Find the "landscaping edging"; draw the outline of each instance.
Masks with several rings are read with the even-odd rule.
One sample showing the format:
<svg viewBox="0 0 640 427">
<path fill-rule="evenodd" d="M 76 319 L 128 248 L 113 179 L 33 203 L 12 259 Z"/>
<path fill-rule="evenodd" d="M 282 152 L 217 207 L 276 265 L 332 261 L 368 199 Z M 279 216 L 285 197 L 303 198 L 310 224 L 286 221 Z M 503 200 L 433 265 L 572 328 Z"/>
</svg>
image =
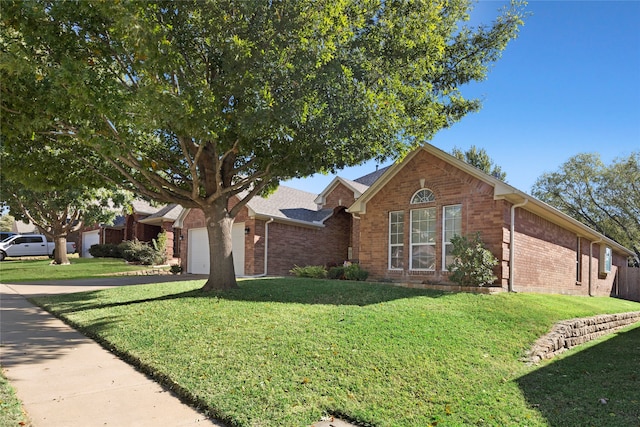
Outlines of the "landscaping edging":
<svg viewBox="0 0 640 427">
<path fill-rule="evenodd" d="M 531 349 L 527 354 L 526 361 L 530 363 L 537 363 L 545 359 L 550 359 L 559 354 L 571 348 L 615 331 L 629 325 L 640 321 L 640 311 L 634 312 L 600 315 L 587 318 L 579 318 L 562 321 L 554 325 L 551 332 L 537 340 Z"/>
</svg>

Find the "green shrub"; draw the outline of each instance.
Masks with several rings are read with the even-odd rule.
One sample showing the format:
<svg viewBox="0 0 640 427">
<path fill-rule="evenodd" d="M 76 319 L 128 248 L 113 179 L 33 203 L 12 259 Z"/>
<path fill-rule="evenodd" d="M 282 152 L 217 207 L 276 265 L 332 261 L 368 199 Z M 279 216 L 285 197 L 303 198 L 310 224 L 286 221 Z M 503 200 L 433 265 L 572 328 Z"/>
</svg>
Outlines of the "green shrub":
<svg viewBox="0 0 640 427">
<path fill-rule="evenodd" d="M 96 244 L 89 247 L 89 252 L 93 257 L 100 258 L 123 258 L 123 255 L 118 245 L 114 244 Z"/>
<path fill-rule="evenodd" d="M 330 279 L 334 279 L 344 280 L 345 278 L 345 268 L 341 266 L 335 266 L 337 267 L 332 267 L 328 270 L 327 277 Z"/>
<path fill-rule="evenodd" d="M 171 273 L 175 275 L 180 274 L 182 271 L 183 270 L 181 266 L 179 265 L 171 265 L 170 270 Z"/>
<path fill-rule="evenodd" d="M 453 263 L 446 267 L 451 272 L 450 279 L 453 282 L 463 286 L 481 286 L 493 283 L 497 278 L 493 273 L 493 269 L 499 262 L 492 253 L 486 249 L 480 237 L 480 233 L 476 233 L 474 236 L 464 237 L 456 235 L 450 240 L 453 247 L 452 254 L 455 258 Z"/>
<path fill-rule="evenodd" d="M 168 239 L 167 232 L 164 230 L 158 234 L 157 238 L 152 240 L 152 245 L 156 252 L 156 258 L 154 263 L 159 265 L 161 264 L 165 264 L 167 260 L 166 250 L 166 246 Z"/>
<path fill-rule="evenodd" d="M 352 264 L 344 267 L 344 278 L 347 280 L 364 281 L 368 278 L 369 272 L 361 268 L 359 264 Z"/>
<path fill-rule="evenodd" d="M 123 242 L 119 246 L 125 260 L 129 262 L 139 263 L 145 265 L 152 265 L 156 263 L 159 255 L 157 250 L 152 246 L 146 243 L 141 242 L 137 240 Z"/>
<path fill-rule="evenodd" d="M 327 272 L 324 266 L 306 266 L 304 267 L 295 266 L 289 272 L 297 277 L 316 278 L 327 278 Z"/>
</svg>

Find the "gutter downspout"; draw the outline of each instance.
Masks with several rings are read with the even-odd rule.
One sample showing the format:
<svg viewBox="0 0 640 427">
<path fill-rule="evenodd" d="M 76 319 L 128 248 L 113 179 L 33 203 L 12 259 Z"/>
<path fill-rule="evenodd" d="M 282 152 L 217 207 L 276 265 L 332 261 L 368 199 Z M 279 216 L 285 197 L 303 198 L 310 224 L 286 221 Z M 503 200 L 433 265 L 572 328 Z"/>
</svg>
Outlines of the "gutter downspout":
<svg viewBox="0 0 640 427">
<path fill-rule="evenodd" d="M 515 246 L 515 209 L 523 206 L 527 204 L 529 200 L 526 197 L 523 202 L 517 204 L 511 205 L 511 213 L 510 236 L 509 266 L 509 273 L 508 292 L 514 292 L 514 278 Z"/>
<path fill-rule="evenodd" d="M 589 266 L 588 287 L 588 295 L 593 297 L 592 292 L 592 269 L 593 249 L 593 245 L 601 243 L 603 241 L 601 237 L 600 239 L 596 241 L 592 241 L 590 244 L 589 261 Z"/>
<path fill-rule="evenodd" d="M 265 233 L 264 266 L 264 272 L 261 276 L 267 276 L 268 272 L 268 250 L 269 236 L 268 231 L 269 227 L 268 227 L 270 223 L 274 222 L 274 218 L 272 217 L 267 221 L 265 223 Z"/>
</svg>

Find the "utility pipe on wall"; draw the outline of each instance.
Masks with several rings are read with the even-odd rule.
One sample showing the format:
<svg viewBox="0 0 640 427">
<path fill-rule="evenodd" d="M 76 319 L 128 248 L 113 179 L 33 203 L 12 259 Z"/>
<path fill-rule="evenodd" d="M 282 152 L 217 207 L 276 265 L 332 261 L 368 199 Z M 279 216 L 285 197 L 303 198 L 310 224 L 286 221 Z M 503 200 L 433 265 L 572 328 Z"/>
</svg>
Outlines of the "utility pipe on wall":
<svg viewBox="0 0 640 427">
<path fill-rule="evenodd" d="M 264 271 L 263 276 L 267 276 L 268 272 L 268 248 L 269 236 L 268 234 L 269 224 L 275 221 L 272 217 L 269 220 L 265 222 L 265 239 L 264 260 Z"/>
<path fill-rule="evenodd" d="M 589 261 L 589 266 L 588 287 L 588 295 L 593 297 L 592 292 L 592 268 L 593 250 L 593 246 L 594 244 L 598 244 L 602 242 L 602 239 L 600 239 L 596 241 L 592 241 L 590 244 Z"/>
<path fill-rule="evenodd" d="M 511 213 L 510 236 L 509 266 L 509 273 L 508 292 L 514 292 L 514 278 L 515 246 L 515 209 L 523 206 L 528 203 L 528 199 L 526 197 L 522 203 L 511 205 Z"/>
</svg>

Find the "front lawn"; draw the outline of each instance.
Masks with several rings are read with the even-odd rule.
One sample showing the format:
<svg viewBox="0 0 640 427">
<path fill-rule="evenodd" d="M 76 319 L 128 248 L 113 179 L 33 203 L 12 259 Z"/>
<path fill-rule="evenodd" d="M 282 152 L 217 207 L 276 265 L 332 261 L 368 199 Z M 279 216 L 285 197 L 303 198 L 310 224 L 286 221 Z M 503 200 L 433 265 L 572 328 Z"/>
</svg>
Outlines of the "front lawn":
<svg viewBox="0 0 640 427">
<path fill-rule="evenodd" d="M 217 294 L 200 293 L 201 281 L 114 288 L 97 292 L 38 298 L 36 302 L 57 314 L 144 370 L 233 426 L 308 426 L 328 413 L 375 426 L 460 426 L 464 425 L 525 426 L 561 425 L 551 415 L 564 404 L 557 402 L 553 410 L 537 391 L 556 383 L 570 384 L 572 378 L 564 376 L 562 364 L 549 375 L 533 376 L 557 362 L 530 367 L 520 360 L 532 343 L 558 320 L 599 314 L 640 310 L 640 304 L 616 299 L 524 294 L 479 295 L 462 293 L 452 294 L 367 283 L 305 279 L 267 279 L 241 281 L 239 289 Z M 591 400 L 581 402 L 589 411 L 571 413 L 571 425 L 638 426 L 640 408 L 631 401 L 640 384 L 637 363 L 634 376 L 605 390 L 605 384 L 594 384 L 609 402 L 617 401 L 616 407 Z M 627 354 L 618 356 L 637 360 L 639 349 L 636 341 Z M 580 352 L 575 349 L 557 360 L 564 362 Z M 625 329 L 634 332 L 640 331 L 638 326 Z"/>
<path fill-rule="evenodd" d="M 8 382 L 2 373 L 0 373 L 0 426 L 10 427 L 8 426 L 23 427 L 30 426 L 31 424 L 27 416 L 23 410 L 21 402 L 17 397 L 13 388 Z"/>
<path fill-rule="evenodd" d="M 81 258 L 70 256 L 70 265 L 58 265 L 52 264 L 50 259 L 10 259 L 0 262 L 0 283 L 7 283 L 46 280 L 60 280 L 86 278 L 99 277 L 112 274 L 124 272 L 148 269 L 150 266 L 134 265 L 127 264 L 123 259 L 103 258 Z"/>
</svg>

